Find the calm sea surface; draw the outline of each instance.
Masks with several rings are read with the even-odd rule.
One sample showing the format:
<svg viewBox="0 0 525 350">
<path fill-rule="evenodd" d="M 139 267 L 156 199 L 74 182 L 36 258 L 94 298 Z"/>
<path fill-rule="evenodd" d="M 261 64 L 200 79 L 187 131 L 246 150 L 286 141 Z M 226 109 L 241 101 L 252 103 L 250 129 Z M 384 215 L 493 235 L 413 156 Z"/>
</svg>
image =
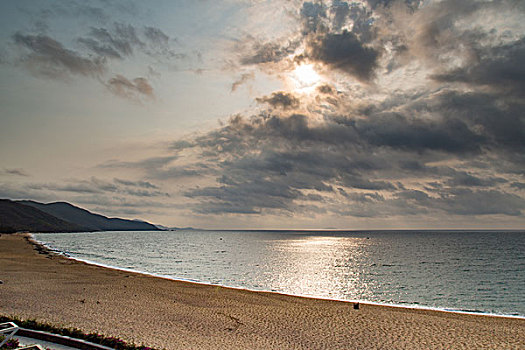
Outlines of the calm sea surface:
<svg viewBox="0 0 525 350">
<path fill-rule="evenodd" d="M 178 231 L 35 234 L 36 239 L 75 258 L 110 266 L 135 270 L 168 277 L 228 286 L 308 296 L 439 308 L 443 309 L 525 316 L 525 232 L 485 231 L 376 231 L 346 232 L 252 231 L 219 231 L 182 230 Z"/>
</svg>

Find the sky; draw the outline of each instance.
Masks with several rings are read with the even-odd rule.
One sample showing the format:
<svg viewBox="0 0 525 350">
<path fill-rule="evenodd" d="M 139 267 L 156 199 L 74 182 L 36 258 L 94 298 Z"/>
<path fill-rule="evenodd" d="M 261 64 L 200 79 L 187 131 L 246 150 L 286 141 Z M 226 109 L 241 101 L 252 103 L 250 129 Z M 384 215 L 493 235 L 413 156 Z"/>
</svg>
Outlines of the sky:
<svg viewBox="0 0 525 350">
<path fill-rule="evenodd" d="M 233 229 L 525 229 L 525 2 L 521 0 L 426 0 L 298 1 L 294 0 L 66 1 L 11 1 L 0 1 L 0 198 L 29 199 L 45 202 L 65 201 L 104 215 L 145 220 L 166 226 Z"/>
</svg>

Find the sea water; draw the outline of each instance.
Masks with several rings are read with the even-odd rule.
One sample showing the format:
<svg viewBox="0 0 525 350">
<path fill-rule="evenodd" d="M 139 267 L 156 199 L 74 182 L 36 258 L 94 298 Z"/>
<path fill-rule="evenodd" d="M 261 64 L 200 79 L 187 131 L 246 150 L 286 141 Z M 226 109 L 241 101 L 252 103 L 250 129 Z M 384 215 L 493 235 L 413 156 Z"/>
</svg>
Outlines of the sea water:
<svg viewBox="0 0 525 350">
<path fill-rule="evenodd" d="M 254 290 L 271 291 L 295 295 L 411 306 L 506 315 L 525 316 L 525 231 L 356 231 L 348 232 L 316 231 L 225 231 L 180 230 L 176 231 L 70 233 L 35 234 L 35 238 L 52 248 L 80 260 L 172 278 Z"/>
</svg>

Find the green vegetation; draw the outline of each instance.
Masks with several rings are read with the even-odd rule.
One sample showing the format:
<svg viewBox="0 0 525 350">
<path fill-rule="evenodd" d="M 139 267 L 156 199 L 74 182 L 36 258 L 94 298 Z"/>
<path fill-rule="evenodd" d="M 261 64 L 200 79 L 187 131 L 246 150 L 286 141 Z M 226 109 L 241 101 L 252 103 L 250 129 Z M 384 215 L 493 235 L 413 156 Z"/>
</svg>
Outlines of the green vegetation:
<svg viewBox="0 0 525 350">
<path fill-rule="evenodd" d="M 110 347 L 119 350 L 154 350 L 154 348 L 141 345 L 141 346 L 126 342 L 118 338 L 105 336 L 97 333 L 91 333 L 87 334 L 76 328 L 64 328 L 58 327 L 45 323 L 39 322 L 35 320 L 23 320 L 17 317 L 10 317 L 0 316 L 0 323 L 7 322 L 15 322 L 19 327 L 34 330 L 38 330 L 60 335 L 67 336 L 73 338 L 85 340 L 94 343 Z M 12 348 L 4 348 L 8 350 Z"/>
<path fill-rule="evenodd" d="M 2 347 L 0 347 L 1 350 L 6 350 L 15 349 L 19 347 L 19 343 L 17 339 L 15 339 L 11 338 L 10 340 L 5 343 Z M 1 335 L 0 336 L 0 344 L 5 338 L 5 336 Z"/>
</svg>

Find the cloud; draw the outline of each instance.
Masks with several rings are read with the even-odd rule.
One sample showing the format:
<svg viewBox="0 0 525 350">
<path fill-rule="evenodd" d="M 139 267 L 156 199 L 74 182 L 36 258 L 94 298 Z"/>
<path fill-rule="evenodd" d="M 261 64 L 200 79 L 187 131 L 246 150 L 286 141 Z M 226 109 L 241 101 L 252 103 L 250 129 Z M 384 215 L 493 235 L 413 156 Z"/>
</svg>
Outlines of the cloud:
<svg viewBox="0 0 525 350">
<path fill-rule="evenodd" d="M 457 68 L 433 75 L 433 79 L 445 82 L 460 82 L 475 85 L 483 85 L 491 87 L 503 92 L 508 92 L 523 96 L 525 93 L 525 68 L 522 63 L 525 59 L 525 36 L 518 40 L 508 44 L 500 45 L 477 49 L 475 55 L 461 67 Z"/>
<path fill-rule="evenodd" d="M 287 92 L 279 91 L 280 92 L 275 92 L 270 96 L 265 96 L 260 98 L 256 98 L 257 103 L 265 103 L 275 108 L 284 108 L 282 109 L 298 108 L 300 104 L 300 100 L 292 94 Z"/>
<path fill-rule="evenodd" d="M 323 214 L 342 216 L 387 218 L 413 216 L 439 218 L 454 216 L 524 216 L 525 202 L 521 192 L 525 162 L 525 128 L 522 69 L 524 32 L 518 27 L 499 32 L 482 20 L 507 13 L 510 2 L 489 3 L 468 1 L 464 3 L 445 1 L 421 5 L 416 1 L 372 1 L 357 4 L 334 0 L 330 6 L 307 1 L 298 7 L 297 33 L 285 39 L 266 40 L 249 35 L 238 42 L 236 55 L 240 64 L 255 66 L 267 72 L 284 74 L 297 62 L 307 60 L 334 82 L 322 84 L 309 94 L 278 91 L 254 99 L 261 105 L 252 113 L 234 115 L 215 129 L 174 141 L 170 150 L 181 157 L 152 159 L 146 173 L 149 179 L 186 184 L 183 191 L 193 212 L 218 215 L 295 215 L 312 216 Z M 232 91 L 249 79 L 251 75 L 242 75 L 232 86 Z M 145 164 L 121 164 L 121 166 L 137 166 L 145 170 Z"/>
<path fill-rule="evenodd" d="M 95 78 L 102 82 L 102 78 L 107 68 L 106 58 L 122 58 L 132 52 L 130 43 L 138 40 L 131 26 L 117 26 L 119 37 L 127 40 L 114 39 L 107 31 L 101 29 L 91 29 L 95 36 L 101 40 L 100 42 L 89 39 L 80 39 L 78 40 L 100 56 L 87 58 L 72 50 L 67 49 L 59 42 L 45 35 L 24 35 L 17 32 L 13 37 L 14 43 L 30 52 L 24 55 L 21 60 L 24 66 L 34 75 L 55 79 L 62 79 L 74 75 Z M 154 99 L 154 90 L 149 81 L 143 77 L 138 77 L 130 80 L 120 74 L 118 74 L 103 83 L 111 92 L 118 96 L 134 100 L 141 100 L 141 98 Z"/>
<path fill-rule="evenodd" d="M 107 56 L 111 58 L 122 58 L 133 54 L 133 48 L 137 46 L 141 48 L 144 44 L 138 37 L 134 26 L 115 23 L 115 27 L 112 32 L 105 28 L 91 28 L 88 38 L 78 38 L 79 42 L 83 44 L 95 53 L 102 56 Z"/>
<path fill-rule="evenodd" d="M 131 81 L 121 75 L 117 75 L 107 81 L 106 85 L 111 92 L 119 96 L 133 100 L 140 100 L 141 97 L 146 97 L 150 99 L 154 99 L 154 91 L 152 86 L 151 86 L 146 78 L 139 77 L 132 80 Z"/>
<path fill-rule="evenodd" d="M 151 42 L 157 45 L 161 46 L 165 46 L 169 44 L 169 40 L 170 40 L 169 36 L 167 35 L 161 30 L 157 28 L 148 26 L 144 28 L 144 34 L 147 39 Z"/>
<path fill-rule="evenodd" d="M 250 37 L 244 40 L 252 44 L 247 48 L 242 48 L 243 52 L 239 62 L 243 65 L 253 65 L 273 63 L 279 62 L 289 55 L 293 53 L 297 47 L 297 43 L 293 42 L 287 42 L 286 44 L 282 45 L 278 43 L 270 42 L 263 42 L 257 41 Z"/>
<path fill-rule="evenodd" d="M 100 76 L 105 70 L 105 63 L 103 59 L 82 57 L 79 53 L 65 48 L 62 44 L 48 36 L 42 35 L 25 35 L 17 32 L 13 37 L 14 43 L 18 46 L 27 50 L 29 52 L 21 57 L 21 61 L 33 74 L 46 77 L 55 78 L 64 78 L 70 75 L 77 75 L 93 77 Z"/>
<path fill-rule="evenodd" d="M 513 188 L 515 188 L 521 190 L 525 190 L 525 183 L 521 182 L 514 182 L 509 185 Z"/>
<path fill-rule="evenodd" d="M 372 14 L 364 5 L 337 0 L 329 7 L 321 3 L 304 2 L 298 12 L 300 23 L 299 30 L 296 35 L 286 39 L 270 40 L 256 39 L 249 35 L 236 46 L 240 54 L 239 62 L 243 65 L 258 65 L 265 70 L 270 66 L 282 63 L 275 71 L 270 70 L 271 73 L 278 73 L 293 66 L 293 62 L 300 62 L 306 59 L 324 64 L 332 69 L 338 70 L 351 75 L 362 81 L 368 81 L 373 78 L 374 69 L 378 67 L 380 52 L 376 47 L 367 44 L 376 36 L 370 23 L 373 23 Z"/>
<path fill-rule="evenodd" d="M 159 78 L 150 64 L 172 65 L 173 60 L 178 60 L 188 57 L 183 53 L 175 52 L 171 46 L 176 40 L 171 38 L 160 29 L 153 26 L 146 26 L 138 30 L 134 25 L 123 23 L 115 22 L 110 26 L 91 26 L 86 34 L 77 38 L 71 38 L 74 43 L 79 45 L 75 49 L 69 48 L 61 42 L 46 34 L 26 34 L 18 32 L 11 36 L 14 46 L 18 49 L 1 61 L 24 67 L 32 74 L 39 77 L 55 79 L 66 79 L 72 76 L 94 78 L 105 86 L 116 95 L 133 100 L 139 100 L 142 96 L 153 100 L 154 92 L 151 84 L 146 77 L 126 78 L 126 74 L 107 72 L 115 66 L 115 62 L 127 60 L 135 60 L 144 55 L 149 56 L 150 65 L 146 64 L 144 71 Z M 69 6 L 55 5 L 44 11 L 47 17 L 64 16 L 68 17 L 80 12 L 84 13 L 87 17 L 94 16 L 102 10 L 88 6 L 74 5 Z"/>
<path fill-rule="evenodd" d="M 194 206 L 195 212 L 211 214 L 300 214 L 325 212 L 359 217 L 381 217 L 415 215 L 498 215 L 523 216 L 524 198 L 508 192 L 507 185 L 514 176 L 516 169 L 503 167 L 491 162 L 493 158 L 512 159 L 514 165 L 523 149 L 518 139 L 525 127 L 515 123 L 520 102 L 515 107 L 503 96 L 447 90 L 389 97 L 385 102 L 361 99 L 354 105 L 348 103 L 350 92 L 338 92 L 336 97 L 346 108 L 334 110 L 322 108 L 326 97 L 333 98 L 334 90 L 325 88 L 314 98 L 301 100 L 301 113 L 295 96 L 280 92 L 257 99 L 274 107 L 248 117 L 236 115 L 218 129 L 177 143 L 176 151 L 195 152 L 197 159 L 210 166 L 198 176 L 215 177 L 215 184 L 186 190 L 185 196 L 198 201 Z"/>
<path fill-rule="evenodd" d="M 379 56 L 379 52 L 372 48 L 364 46 L 359 40 L 355 34 L 346 30 L 339 34 L 326 34 L 313 37 L 307 42 L 307 47 L 306 54 L 308 58 L 321 62 L 331 67 L 345 72 L 363 81 L 369 81 L 373 76 L 373 72 L 377 65 L 377 60 Z"/>
<path fill-rule="evenodd" d="M 3 170 L 3 174 L 8 175 L 19 176 L 24 177 L 28 177 L 29 175 L 24 169 L 18 168 L 4 168 Z"/>
<path fill-rule="evenodd" d="M 467 172 L 461 171 L 456 173 L 453 177 L 446 181 L 445 184 L 452 187 L 464 186 L 469 187 L 491 187 L 499 183 L 506 183 L 507 181 L 506 179 L 493 177 L 483 178 L 478 177 L 471 174 Z"/>
<path fill-rule="evenodd" d="M 314 32 L 318 30 L 319 27 L 322 22 L 322 18 L 326 18 L 326 8 L 324 4 L 305 1 L 300 10 L 300 15 L 303 20 L 304 33 Z"/>
<path fill-rule="evenodd" d="M 161 168 L 166 166 L 170 163 L 178 158 L 178 156 L 161 156 L 159 157 L 155 157 L 147 158 L 137 161 L 128 161 L 110 160 L 102 164 L 98 165 L 99 168 L 112 168 L 135 169 L 156 169 Z"/>
<path fill-rule="evenodd" d="M 142 188 L 153 189 L 158 189 L 159 187 L 147 181 L 133 181 L 115 178 L 114 181 L 116 183 L 128 186 L 138 187 Z"/>
<path fill-rule="evenodd" d="M 251 112 L 233 115 L 215 128 L 174 141 L 162 156 L 133 161 L 113 160 L 100 165 L 99 170 L 130 169 L 143 175 L 142 179 L 77 182 L 53 185 L 53 191 L 76 193 L 86 201 L 102 196 L 110 203 L 113 197 L 131 198 L 162 197 L 163 191 L 151 182 L 177 187 L 185 197 L 184 206 L 195 213 L 233 216 L 238 215 L 315 217 L 322 214 L 334 217 L 434 219 L 461 217 L 462 222 L 481 218 L 507 220 L 525 216 L 525 116 L 524 86 L 525 34 L 522 24 L 524 6 L 518 1 L 442 1 L 434 2 L 371 0 L 357 3 L 336 0 L 328 2 L 297 2 L 295 32 L 286 37 L 267 38 L 253 31 L 236 42 L 236 51 L 224 59 L 238 67 L 251 70 L 239 75 L 230 88 L 232 92 L 254 77 L 255 68 L 279 77 L 285 76 L 298 62 L 309 61 L 326 81 L 308 93 L 278 91 L 255 98 L 259 105 Z M 86 35 L 81 43 L 95 57 L 68 50 L 70 56 L 92 60 L 96 57 L 117 62 L 136 54 L 155 54 L 158 59 L 168 57 L 174 40 L 158 28 L 121 25 L 106 28 L 102 25 Z M 114 93 L 135 99 L 154 95 L 149 81 L 128 79 L 123 75 L 114 75 L 106 84 Z M 39 53 L 20 41 L 18 45 L 34 54 Z"/>
<path fill-rule="evenodd" d="M 462 215 L 479 215 L 502 214 L 512 216 L 521 216 L 522 212 L 525 208 L 525 200 L 517 195 L 494 190 L 488 190 L 474 191 L 467 189 L 454 191 L 450 196 L 440 199 L 438 203 L 445 211 L 451 214 Z"/>
<path fill-rule="evenodd" d="M 100 179 L 92 176 L 89 180 L 84 180 L 71 179 L 56 183 L 28 183 L 24 185 L 25 190 L 34 193 L 41 193 L 40 198 L 45 192 L 64 193 L 67 195 L 93 195 L 104 196 L 113 194 L 117 194 L 125 196 L 138 197 L 166 197 L 170 195 L 160 190 L 159 187 L 149 182 L 140 180 L 136 181 L 117 179 L 111 181 Z"/>
<path fill-rule="evenodd" d="M 330 9 L 330 12 L 333 16 L 333 25 L 335 30 L 340 30 L 344 25 L 347 19 L 350 14 L 350 5 L 346 1 L 334 0 Z"/>
<path fill-rule="evenodd" d="M 104 57 L 122 59 L 123 57 L 121 53 L 112 46 L 102 44 L 98 41 L 91 38 L 79 38 L 78 41 L 93 52 L 98 55 Z"/>
<path fill-rule="evenodd" d="M 102 27 L 91 27 L 87 36 L 78 38 L 78 42 L 95 54 L 104 57 L 112 59 L 122 59 L 133 56 L 137 52 L 141 52 L 159 61 L 164 60 L 182 59 L 187 57 L 187 54 L 175 52 L 171 44 L 177 40 L 171 38 L 160 29 L 152 26 L 146 26 L 141 30 L 130 24 L 126 24 L 115 22 L 113 26 L 108 28 Z"/>
<path fill-rule="evenodd" d="M 231 88 L 231 92 L 235 92 L 237 89 L 239 87 L 248 81 L 254 79 L 255 76 L 253 72 L 249 72 L 251 73 L 243 73 L 237 80 L 233 82 Z"/>
</svg>

